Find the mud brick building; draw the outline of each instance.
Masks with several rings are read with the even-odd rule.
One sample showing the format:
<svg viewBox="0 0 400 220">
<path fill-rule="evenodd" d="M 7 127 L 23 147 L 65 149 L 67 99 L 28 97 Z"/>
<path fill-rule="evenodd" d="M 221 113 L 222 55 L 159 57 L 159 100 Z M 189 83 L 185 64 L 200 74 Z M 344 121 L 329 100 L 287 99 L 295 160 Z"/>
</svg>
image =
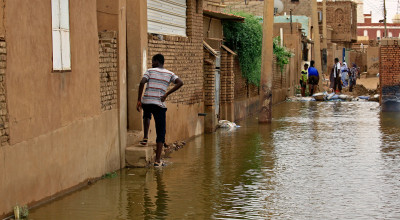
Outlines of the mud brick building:
<svg viewBox="0 0 400 220">
<path fill-rule="evenodd" d="M 381 103 L 383 111 L 393 111 L 397 112 L 400 111 L 400 68 L 399 64 L 400 50 L 400 41 L 397 39 L 383 38 L 381 42 L 380 53 L 380 73 L 379 77 L 380 81 L 380 87 Z"/>
<path fill-rule="evenodd" d="M 1 133 L 0 160 L 0 218 L 7 216 L 16 204 L 30 206 L 54 197 L 74 188 L 84 185 L 91 179 L 98 178 L 104 174 L 121 168 L 125 165 L 123 151 L 126 135 L 126 85 L 124 81 L 126 70 L 126 35 L 124 31 L 126 16 L 126 2 L 110 0 L 51 0 L 47 1 L 2 1 L 0 7 L 0 127 Z"/>
<path fill-rule="evenodd" d="M 348 1 L 326 1 L 326 15 L 327 25 L 332 31 L 330 38 L 328 38 L 328 41 L 338 44 L 338 46 L 342 46 L 347 48 L 351 48 L 351 44 L 357 42 L 357 5 L 355 2 L 346 0 Z M 321 14 L 323 10 L 322 2 L 318 2 L 318 9 Z"/>
</svg>

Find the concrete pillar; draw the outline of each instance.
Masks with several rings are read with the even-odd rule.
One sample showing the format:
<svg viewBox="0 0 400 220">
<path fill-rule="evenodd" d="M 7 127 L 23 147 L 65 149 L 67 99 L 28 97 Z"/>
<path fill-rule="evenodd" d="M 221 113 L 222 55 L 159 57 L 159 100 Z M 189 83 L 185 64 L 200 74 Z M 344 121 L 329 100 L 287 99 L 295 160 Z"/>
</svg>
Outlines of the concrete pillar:
<svg viewBox="0 0 400 220">
<path fill-rule="evenodd" d="M 136 109 L 137 100 L 139 84 L 143 74 L 147 67 L 147 44 L 148 40 L 147 33 L 147 0 L 127 0 L 127 40 L 127 91 L 128 125 L 128 130 L 142 130 L 142 123 L 141 114 Z"/>
<path fill-rule="evenodd" d="M 270 123 L 272 119 L 272 92 L 273 70 L 273 30 L 274 8 L 274 0 L 265 0 L 264 5 L 263 33 L 262 58 L 261 76 L 260 85 L 260 104 L 259 123 Z"/>
<path fill-rule="evenodd" d="M 319 29 L 318 14 L 317 6 L 317 2 L 316 0 L 312 0 L 311 2 L 312 6 L 312 17 L 313 35 L 313 39 L 314 43 L 313 50 L 313 59 L 315 62 L 315 66 L 320 73 L 322 73 L 321 56 L 321 45 Z M 320 89 L 322 89 L 322 85 L 323 85 L 322 81 L 322 77 L 320 77 L 319 86 Z"/>
<path fill-rule="evenodd" d="M 121 168 L 125 167 L 125 151 L 127 135 L 127 90 L 126 75 L 127 71 L 126 48 L 127 39 L 126 38 L 126 0 L 119 0 L 119 6 L 118 27 L 119 31 L 118 32 L 118 55 L 119 61 L 118 65 L 119 69 L 119 94 L 118 92 L 119 98 L 119 119 L 120 153 L 120 166 Z"/>
<path fill-rule="evenodd" d="M 323 49 L 327 49 L 327 15 L 326 0 L 323 0 L 323 4 L 322 19 L 323 35 L 323 40 L 322 47 Z"/>
</svg>

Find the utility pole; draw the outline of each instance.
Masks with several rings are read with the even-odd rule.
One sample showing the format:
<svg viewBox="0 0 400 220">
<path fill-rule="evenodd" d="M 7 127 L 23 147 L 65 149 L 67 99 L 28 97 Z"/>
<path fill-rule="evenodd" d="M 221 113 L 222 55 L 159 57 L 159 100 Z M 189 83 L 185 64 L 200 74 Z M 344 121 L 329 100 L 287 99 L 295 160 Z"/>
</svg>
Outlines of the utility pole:
<svg viewBox="0 0 400 220">
<path fill-rule="evenodd" d="M 314 44 L 313 51 L 315 64 L 315 68 L 321 73 L 322 73 L 321 56 L 321 42 L 319 30 L 319 23 L 317 5 L 317 0 L 311 0 L 312 12 L 312 16 L 313 36 Z M 323 77 L 320 77 L 319 84 L 319 89 L 321 90 L 323 85 L 322 78 Z"/>
<path fill-rule="evenodd" d="M 384 37 L 387 37 L 388 36 L 387 31 L 387 17 L 386 4 L 386 0 L 383 0 L 384 12 L 384 29 L 385 27 L 384 33 Z"/>
<path fill-rule="evenodd" d="M 322 69 L 324 73 L 327 73 L 327 36 L 327 11 L 326 0 L 323 0 L 322 20 L 322 24 L 323 30 L 322 29 L 323 35 L 323 41 L 322 45 L 323 53 L 323 65 Z"/>
<path fill-rule="evenodd" d="M 271 123 L 272 119 L 272 92 L 273 70 L 272 66 L 273 64 L 273 30 L 274 8 L 274 0 L 265 0 L 264 3 L 263 32 L 262 53 L 262 57 L 260 87 L 260 102 L 259 123 Z"/>
<path fill-rule="evenodd" d="M 327 14 L 326 5 L 326 0 L 323 0 L 323 4 L 322 17 L 323 36 L 323 40 L 322 47 L 323 49 L 327 49 L 327 21 L 326 16 L 327 16 L 326 12 Z"/>
</svg>

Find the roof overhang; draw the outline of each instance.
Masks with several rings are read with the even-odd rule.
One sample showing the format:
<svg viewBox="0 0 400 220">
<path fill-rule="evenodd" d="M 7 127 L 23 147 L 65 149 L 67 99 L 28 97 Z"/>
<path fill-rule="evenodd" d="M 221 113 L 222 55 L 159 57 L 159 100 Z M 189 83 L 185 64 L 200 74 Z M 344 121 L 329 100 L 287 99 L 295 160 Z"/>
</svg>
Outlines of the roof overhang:
<svg viewBox="0 0 400 220">
<path fill-rule="evenodd" d="M 213 18 L 218 19 L 225 20 L 229 20 L 234 21 L 243 22 L 245 18 L 240 16 L 238 16 L 231 14 L 215 11 L 207 10 L 203 10 L 203 15 Z"/>
</svg>

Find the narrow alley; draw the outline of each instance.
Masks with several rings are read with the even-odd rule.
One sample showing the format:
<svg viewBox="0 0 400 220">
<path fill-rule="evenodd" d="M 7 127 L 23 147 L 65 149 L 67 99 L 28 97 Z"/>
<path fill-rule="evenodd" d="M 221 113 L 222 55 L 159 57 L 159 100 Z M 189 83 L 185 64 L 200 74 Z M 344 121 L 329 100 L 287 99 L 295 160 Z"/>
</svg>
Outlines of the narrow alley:
<svg viewBox="0 0 400 220">
<path fill-rule="evenodd" d="M 167 159 L 167 166 L 160 169 L 149 168 L 131 169 L 126 168 L 118 172 L 118 176 L 110 179 L 103 179 L 90 186 L 31 211 L 29 219 L 278 219 L 400 219 L 400 152 L 398 148 L 400 128 L 400 116 L 395 113 L 381 113 L 377 102 L 287 102 L 274 106 L 272 124 L 259 124 L 256 117 L 251 117 L 239 123 L 241 127 L 233 130 L 219 129 L 216 133 L 199 136 L 191 141 L 182 149 L 172 154 L 171 158 Z"/>
</svg>

